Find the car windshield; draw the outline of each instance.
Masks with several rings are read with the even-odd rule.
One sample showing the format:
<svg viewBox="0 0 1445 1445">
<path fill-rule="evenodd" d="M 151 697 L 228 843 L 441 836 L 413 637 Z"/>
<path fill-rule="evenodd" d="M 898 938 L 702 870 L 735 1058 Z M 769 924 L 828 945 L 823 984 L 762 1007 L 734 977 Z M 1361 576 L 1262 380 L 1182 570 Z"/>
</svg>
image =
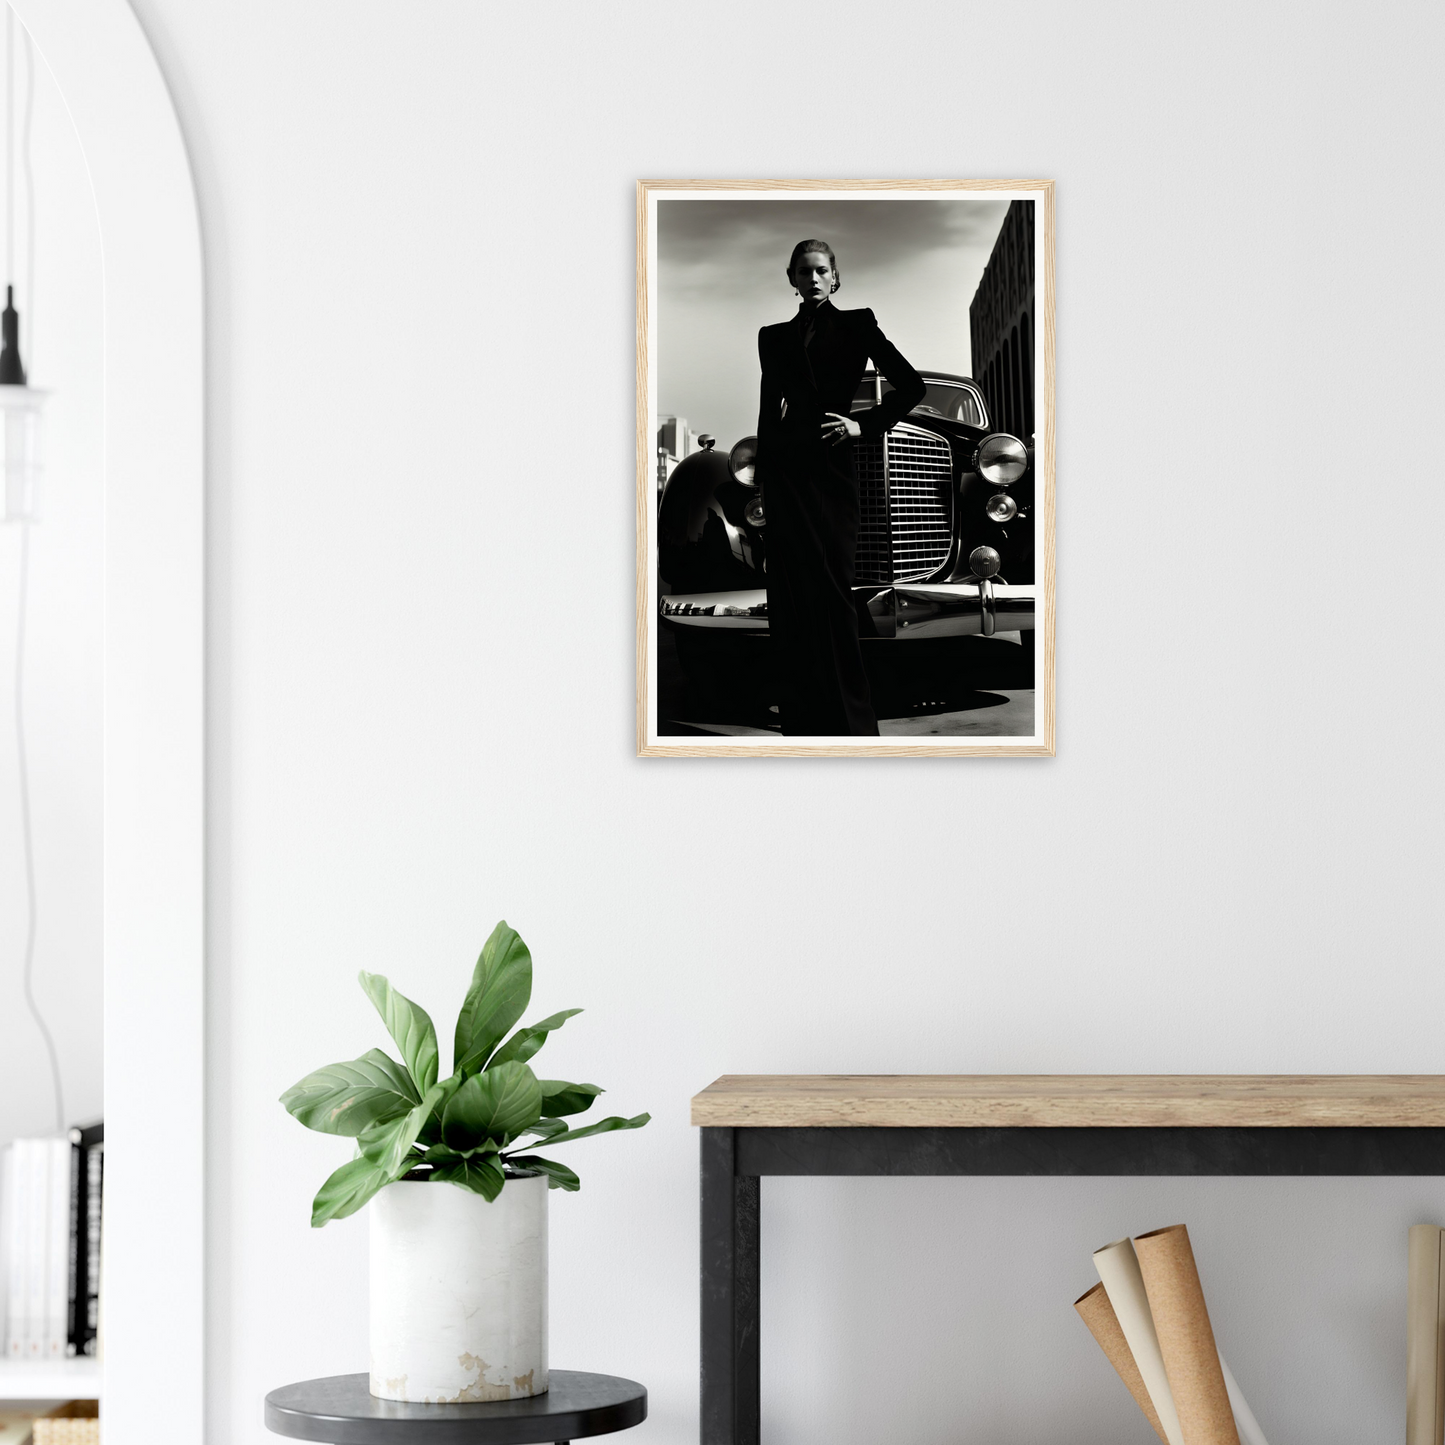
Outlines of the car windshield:
<svg viewBox="0 0 1445 1445">
<path fill-rule="evenodd" d="M 981 429 L 985 425 L 978 399 L 972 389 L 962 385 L 934 380 L 927 380 L 924 400 L 909 414 L 939 417 Z M 854 407 L 871 406 L 875 400 L 875 377 L 865 376 L 854 397 Z M 889 382 L 882 380 L 881 387 L 883 395 L 895 389 Z"/>
</svg>

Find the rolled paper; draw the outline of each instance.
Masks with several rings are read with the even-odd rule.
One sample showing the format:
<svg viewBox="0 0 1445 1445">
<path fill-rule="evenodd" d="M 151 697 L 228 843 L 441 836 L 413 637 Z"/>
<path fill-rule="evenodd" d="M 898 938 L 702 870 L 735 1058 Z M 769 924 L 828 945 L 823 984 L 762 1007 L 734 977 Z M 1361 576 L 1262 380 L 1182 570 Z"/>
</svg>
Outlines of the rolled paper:
<svg viewBox="0 0 1445 1445">
<path fill-rule="evenodd" d="M 1445 1441 L 1445 1231 L 1442 1231 L 1441 1258 L 1441 1272 L 1437 1294 L 1436 1358 L 1435 1382 L 1434 1438 L 1438 1445 Z"/>
<path fill-rule="evenodd" d="M 1163 1445 L 1170 1444 L 1103 1284 L 1099 1282 L 1075 1302 L 1075 1308 L 1145 1416 Z"/>
<path fill-rule="evenodd" d="M 1153 1406 L 1168 1445 L 1185 1445 L 1139 1264 L 1132 1242 L 1127 1238 L 1102 1247 L 1092 1254 L 1095 1266 Z"/>
<path fill-rule="evenodd" d="M 1409 1230 L 1407 1298 L 1407 1382 L 1406 1431 L 1407 1445 L 1442 1445 L 1441 1383 L 1442 1309 L 1441 1271 L 1442 1255 L 1441 1230 L 1435 1225 L 1416 1225 Z"/>
<path fill-rule="evenodd" d="M 1224 1359 L 1220 1355 L 1220 1364 L 1236 1426 L 1243 1445 L 1268 1445 L 1259 1425 Z"/>
<path fill-rule="evenodd" d="M 1135 1237 L 1134 1246 L 1185 1445 L 1241 1445 L 1186 1226 L 1180 1224 Z"/>
</svg>

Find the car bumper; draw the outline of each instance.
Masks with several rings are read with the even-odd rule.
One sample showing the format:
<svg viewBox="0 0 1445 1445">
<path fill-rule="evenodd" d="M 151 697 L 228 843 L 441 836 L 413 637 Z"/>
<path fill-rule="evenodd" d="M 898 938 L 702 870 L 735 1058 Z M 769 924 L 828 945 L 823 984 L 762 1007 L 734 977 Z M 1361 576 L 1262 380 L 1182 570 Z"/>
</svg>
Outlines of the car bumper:
<svg viewBox="0 0 1445 1445">
<path fill-rule="evenodd" d="M 883 588 L 854 588 L 855 596 L 872 626 L 859 628 L 867 636 L 901 641 L 1024 632 L 1035 628 L 1035 586 L 994 583 L 981 599 L 979 585 L 971 583 L 901 584 Z M 719 632 L 766 635 L 768 626 L 766 590 L 664 595 L 658 608 L 663 622 L 674 627 Z"/>
</svg>

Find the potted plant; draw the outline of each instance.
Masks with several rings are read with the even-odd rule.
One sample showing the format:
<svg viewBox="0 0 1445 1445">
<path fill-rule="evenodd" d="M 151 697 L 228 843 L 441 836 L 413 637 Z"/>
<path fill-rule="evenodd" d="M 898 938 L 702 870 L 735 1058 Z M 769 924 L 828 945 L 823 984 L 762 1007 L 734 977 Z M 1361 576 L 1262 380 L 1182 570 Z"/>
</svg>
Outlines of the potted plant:
<svg viewBox="0 0 1445 1445">
<path fill-rule="evenodd" d="M 650 1116 L 612 1117 L 575 1129 L 566 1120 L 589 1109 L 601 1090 L 594 1084 L 538 1079 L 529 1063 L 552 1032 L 582 1010 L 568 1009 L 510 1033 L 531 1000 L 532 957 L 517 933 L 501 921 L 484 945 L 455 1026 L 452 1073 L 440 1081 L 437 1035 L 429 1015 L 379 975 L 362 972 L 359 979 L 401 1053 L 401 1063 L 379 1049 L 307 1075 L 280 1098 L 287 1110 L 309 1129 L 356 1138 L 356 1156 L 325 1180 L 312 1205 L 313 1228 L 354 1213 L 370 1200 L 370 1390 L 378 1397 L 403 1401 L 450 1402 L 521 1398 L 547 1391 L 547 1194 L 553 1187 L 576 1192 L 581 1183 L 570 1167 L 526 1151 L 647 1124 Z"/>
</svg>

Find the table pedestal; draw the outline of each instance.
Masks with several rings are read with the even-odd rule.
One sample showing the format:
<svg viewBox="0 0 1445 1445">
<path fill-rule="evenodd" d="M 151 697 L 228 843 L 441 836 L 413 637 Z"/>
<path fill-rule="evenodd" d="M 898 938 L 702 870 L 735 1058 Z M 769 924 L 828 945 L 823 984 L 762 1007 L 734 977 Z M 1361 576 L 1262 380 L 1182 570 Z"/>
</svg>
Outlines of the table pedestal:
<svg viewBox="0 0 1445 1445">
<path fill-rule="evenodd" d="M 524 1399 L 460 1404 L 422 1404 L 383 1400 L 369 1394 L 369 1376 L 363 1373 L 317 1379 L 281 1387 L 265 1397 L 265 1424 L 270 1431 L 293 1438 L 335 1445 L 559 1445 L 632 1427 L 647 1417 L 647 1391 L 636 1381 L 594 1373 L 552 1370 L 548 1392 Z"/>
</svg>

